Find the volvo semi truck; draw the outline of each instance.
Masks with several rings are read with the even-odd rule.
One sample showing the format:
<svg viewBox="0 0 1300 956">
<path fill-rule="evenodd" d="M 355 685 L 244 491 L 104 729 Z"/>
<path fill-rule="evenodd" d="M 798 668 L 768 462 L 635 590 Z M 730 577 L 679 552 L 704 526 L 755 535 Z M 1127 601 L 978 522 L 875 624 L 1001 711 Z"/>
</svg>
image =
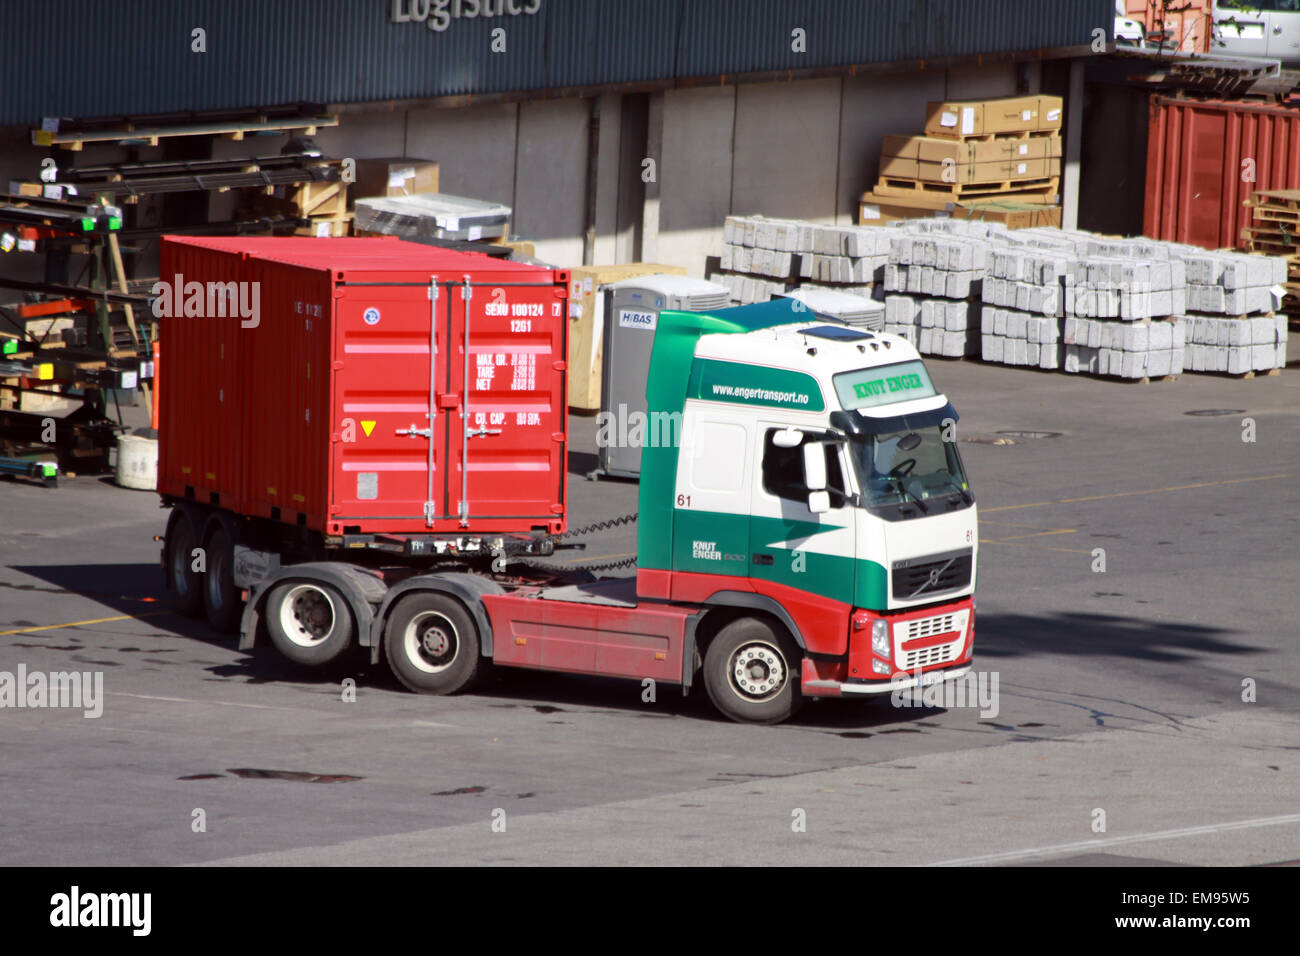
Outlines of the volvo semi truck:
<svg viewBox="0 0 1300 956">
<path fill-rule="evenodd" d="M 391 240 L 186 240 L 164 243 L 164 271 L 274 284 L 256 328 L 238 320 L 163 319 L 159 488 L 171 512 L 162 548 L 162 567 L 183 608 L 240 631 L 241 649 L 268 642 L 300 665 L 323 664 L 359 645 L 413 691 L 443 695 L 469 689 L 489 666 L 530 668 L 705 688 L 718 711 L 739 722 L 776 723 L 789 717 L 807 697 L 870 697 L 961 676 L 972 668 L 978 511 L 956 444 L 957 412 L 904 338 L 822 320 L 793 299 L 703 313 L 664 311 L 644 334 L 651 355 L 646 415 L 660 439 L 643 446 L 635 568 L 625 576 L 582 580 L 538 561 L 562 544 L 568 518 L 564 373 L 567 273 Z"/>
</svg>

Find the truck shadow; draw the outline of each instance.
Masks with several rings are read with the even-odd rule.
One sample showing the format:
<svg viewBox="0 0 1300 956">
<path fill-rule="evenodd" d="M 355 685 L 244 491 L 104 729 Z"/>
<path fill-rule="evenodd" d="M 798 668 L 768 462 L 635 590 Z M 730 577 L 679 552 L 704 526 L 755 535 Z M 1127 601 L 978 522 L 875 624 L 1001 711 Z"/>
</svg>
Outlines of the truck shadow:
<svg viewBox="0 0 1300 956">
<path fill-rule="evenodd" d="M 348 677 L 360 688 L 409 696 L 382 658 L 372 665 L 369 649 L 357 648 L 325 667 L 307 668 L 288 662 L 269 646 L 237 653 L 235 635 L 215 633 L 203 620 L 184 617 L 174 610 L 159 567 L 152 563 L 128 564 L 12 565 L 12 569 L 37 580 L 29 585 L 0 581 L 0 601 L 23 593 L 48 600 L 37 620 L 14 618 L 5 629 L 34 628 L 23 636 L 41 640 L 59 635 L 75 645 L 84 632 L 80 626 L 43 630 L 46 626 L 117 615 L 137 619 L 140 627 L 232 651 L 236 659 L 207 667 L 208 680 L 338 687 Z M 1015 681 L 1016 658 L 1086 656 L 1131 664 L 1218 663 L 1264 652 L 1267 648 L 1232 637 L 1226 628 L 1095 613 L 1064 612 L 1051 615 L 982 613 L 978 619 L 978 638 L 974 672 L 998 671 L 1003 686 Z M 689 696 L 683 696 L 679 685 L 659 683 L 652 701 L 645 700 L 641 681 L 497 667 L 465 697 L 480 698 L 493 707 L 530 709 L 562 719 L 563 711 L 629 713 L 648 720 L 682 718 L 731 723 L 712 707 L 699 676 Z M 856 737 L 882 733 L 925 732 L 923 722 L 944 715 L 943 708 L 910 709 L 890 706 L 890 693 L 875 700 L 829 699 L 808 702 L 788 725 Z M 94 601 L 109 612 L 75 613 L 60 610 L 61 599 L 76 596 Z M 94 636 L 101 642 L 108 636 L 101 631 Z M 131 644 L 141 635 L 121 638 Z"/>
</svg>

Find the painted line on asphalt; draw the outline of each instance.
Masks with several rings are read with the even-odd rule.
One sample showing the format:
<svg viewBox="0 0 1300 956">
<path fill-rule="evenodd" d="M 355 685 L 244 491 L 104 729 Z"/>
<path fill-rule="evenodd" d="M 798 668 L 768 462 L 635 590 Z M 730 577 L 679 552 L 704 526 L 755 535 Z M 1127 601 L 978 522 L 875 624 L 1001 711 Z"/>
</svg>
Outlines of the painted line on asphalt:
<svg viewBox="0 0 1300 956">
<path fill-rule="evenodd" d="M 1110 493 L 1102 495 L 1080 497 L 1041 502 L 983 508 L 979 509 L 981 515 L 995 512 L 1044 507 L 1052 505 L 1095 501 L 1128 496 L 1163 494 L 1177 491 L 1216 487 L 1240 483 L 1275 480 L 1300 477 L 1300 473 L 1289 473 L 1182 485 L 1160 488 Z"/>
<path fill-rule="evenodd" d="M 1276 826 L 1300 825 L 1300 813 L 1281 816 L 1258 818 L 1215 824 L 1096 839 L 1023 850 L 941 861 L 925 865 L 932 866 L 976 866 L 1070 853 L 1079 850 L 1095 850 L 1099 848 L 1206 835 L 1237 830 Z"/>
<path fill-rule="evenodd" d="M 0 636 L 4 636 L 65 628 L 136 619 L 171 613 L 167 611 L 156 611 L 135 615 L 126 615 L 56 624 L 0 631 Z"/>
</svg>

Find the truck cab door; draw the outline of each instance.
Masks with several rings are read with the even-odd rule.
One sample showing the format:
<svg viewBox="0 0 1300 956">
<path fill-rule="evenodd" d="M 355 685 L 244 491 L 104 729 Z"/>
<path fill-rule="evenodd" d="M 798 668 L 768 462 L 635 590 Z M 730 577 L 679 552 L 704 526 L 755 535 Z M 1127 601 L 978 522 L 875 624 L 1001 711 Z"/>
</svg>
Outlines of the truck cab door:
<svg viewBox="0 0 1300 956">
<path fill-rule="evenodd" d="M 831 510 L 821 514 L 810 512 L 804 475 L 802 446 L 779 448 L 772 438 L 784 425 L 760 424 L 756 438 L 755 478 L 751 494 L 749 573 L 756 591 L 771 593 L 783 602 L 801 603 L 819 612 L 834 604 L 852 605 L 854 587 L 856 537 L 854 508 L 846 498 L 848 466 L 840 444 L 824 443 Z"/>
</svg>

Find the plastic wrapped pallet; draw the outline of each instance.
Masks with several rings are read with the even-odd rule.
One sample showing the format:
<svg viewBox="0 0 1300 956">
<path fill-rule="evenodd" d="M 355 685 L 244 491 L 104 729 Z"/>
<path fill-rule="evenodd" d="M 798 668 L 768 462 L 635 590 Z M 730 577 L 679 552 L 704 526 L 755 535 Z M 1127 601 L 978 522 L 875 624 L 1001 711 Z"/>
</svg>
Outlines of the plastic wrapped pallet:
<svg viewBox="0 0 1300 956">
<path fill-rule="evenodd" d="M 1175 319 L 1124 321 L 1110 321 L 1067 316 L 1064 327 L 1065 356 L 1064 367 L 1065 372 L 1134 379 L 1159 378 L 1180 374 L 1183 370 L 1186 322 Z"/>
<path fill-rule="evenodd" d="M 406 196 L 357 199 L 353 221 L 355 227 L 366 231 L 409 238 L 429 238 L 473 240 L 503 238 L 508 234 L 511 207 L 470 198 L 453 196 L 443 193 L 429 193 Z"/>
</svg>

